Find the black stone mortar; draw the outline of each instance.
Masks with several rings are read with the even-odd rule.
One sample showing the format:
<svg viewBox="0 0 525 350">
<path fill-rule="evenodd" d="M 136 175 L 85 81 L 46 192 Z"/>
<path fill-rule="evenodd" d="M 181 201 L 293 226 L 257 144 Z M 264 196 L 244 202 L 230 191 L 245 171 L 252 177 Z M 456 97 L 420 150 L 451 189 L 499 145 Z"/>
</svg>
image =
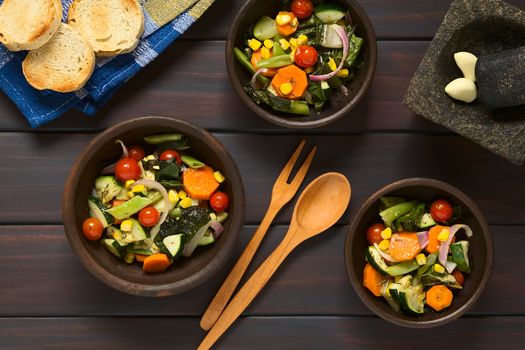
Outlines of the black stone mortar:
<svg viewBox="0 0 525 350">
<path fill-rule="evenodd" d="M 430 45 L 418 69 L 412 79 L 403 102 L 414 112 L 436 123 L 444 126 L 476 142 L 482 146 L 518 165 L 525 164 L 525 106 L 497 109 L 492 110 L 477 101 L 469 104 L 451 99 L 444 91 L 445 86 L 454 79 L 464 77 L 454 61 L 454 52 L 466 51 L 478 56 L 495 53 L 525 45 L 525 12 L 509 4 L 499 0 L 454 0 L 440 28 Z"/>
</svg>

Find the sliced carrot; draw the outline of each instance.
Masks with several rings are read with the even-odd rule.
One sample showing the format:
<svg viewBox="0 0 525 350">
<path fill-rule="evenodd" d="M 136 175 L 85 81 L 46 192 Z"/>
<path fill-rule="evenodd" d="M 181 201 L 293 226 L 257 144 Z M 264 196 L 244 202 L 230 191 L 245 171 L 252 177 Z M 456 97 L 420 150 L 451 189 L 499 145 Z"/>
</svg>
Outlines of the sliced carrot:
<svg viewBox="0 0 525 350">
<path fill-rule="evenodd" d="M 262 61 L 262 55 L 261 50 L 260 50 L 253 52 L 250 61 L 252 65 L 256 71 L 259 69 L 256 65 L 261 59 Z M 273 68 L 269 69 L 268 69 L 266 73 L 261 73 L 261 75 L 268 77 L 274 77 L 277 72 L 277 70 Z"/>
<path fill-rule="evenodd" d="M 399 262 L 412 260 L 422 250 L 417 236 L 415 233 L 404 232 L 393 234 L 390 241 L 389 252 L 392 258 Z"/>
<path fill-rule="evenodd" d="M 162 272 L 166 270 L 166 269 L 170 264 L 169 257 L 165 254 L 159 253 L 148 256 L 144 259 L 143 264 L 143 270 L 147 272 L 152 273 Z"/>
<path fill-rule="evenodd" d="M 184 171 L 183 176 L 183 184 L 185 192 L 188 193 L 191 198 L 198 200 L 209 200 L 211 196 L 218 188 L 220 184 L 217 181 L 214 176 L 214 171 L 210 166 L 206 166 L 196 169 L 190 168 Z"/>
<path fill-rule="evenodd" d="M 462 286 L 464 283 L 464 276 L 462 272 L 456 269 L 457 270 L 454 270 L 452 274 L 454 278 L 455 278 L 458 283 L 458 284 Z"/>
<path fill-rule="evenodd" d="M 140 254 L 135 254 L 135 259 L 139 262 L 144 262 L 144 260 L 149 256 Z"/>
<path fill-rule="evenodd" d="M 429 253 L 434 253 L 438 252 L 441 243 L 437 238 L 440 232 L 444 229 L 449 229 L 449 227 L 444 226 L 436 225 L 429 230 L 429 242 L 425 249 Z"/>
<path fill-rule="evenodd" d="M 376 296 L 381 296 L 381 285 L 385 282 L 385 277 L 373 268 L 370 264 L 366 264 L 364 269 L 363 278 L 363 285 L 367 288 Z"/>
<path fill-rule="evenodd" d="M 446 286 L 442 285 L 435 285 L 429 289 L 426 293 L 426 303 L 436 311 L 440 311 L 450 306 L 452 302 L 453 298 L 453 294 Z"/>
<path fill-rule="evenodd" d="M 294 65 L 291 65 L 278 69 L 277 73 L 272 80 L 271 85 L 280 96 L 284 98 L 291 99 L 297 99 L 302 98 L 304 94 L 308 87 L 308 82 L 306 74 L 303 70 Z M 281 92 L 280 88 L 284 83 L 290 83 L 292 86 L 292 90 L 290 94 L 285 95 Z"/>
<path fill-rule="evenodd" d="M 286 15 L 290 17 L 290 22 L 286 24 L 282 25 L 277 25 L 277 29 L 279 34 L 282 36 L 287 37 L 291 35 L 296 32 L 299 23 L 295 15 L 291 12 L 287 12 L 283 11 L 284 12 L 279 12 L 277 16 L 286 16 Z"/>
</svg>

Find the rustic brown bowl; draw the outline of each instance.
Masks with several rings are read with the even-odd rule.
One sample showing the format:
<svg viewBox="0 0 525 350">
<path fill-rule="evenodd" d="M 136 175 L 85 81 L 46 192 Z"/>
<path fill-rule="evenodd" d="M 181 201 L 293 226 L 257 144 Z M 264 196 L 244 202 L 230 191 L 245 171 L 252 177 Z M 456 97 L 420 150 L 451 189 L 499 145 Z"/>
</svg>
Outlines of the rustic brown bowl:
<svg viewBox="0 0 525 350">
<path fill-rule="evenodd" d="M 244 36 L 248 27 L 254 23 L 263 15 L 275 15 L 283 6 L 283 1 L 253 0 L 248 0 L 235 17 L 227 38 L 226 53 L 226 63 L 229 76 L 234 89 L 241 99 L 253 112 L 272 123 L 289 128 L 314 128 L 328 124 L 346 115 L 361 99 L 365 94 L 373 79 L 376 67 L 377 55 L 377 49 L 375 33 L 372 25 L 367 15 L 356 0 L 329 0 L 333 2 L 338 3 L 349 10 L 353 21 L 357 26 L 356 34 L 365 39 L 365 43 L 362 54 L 365 64 L 357 72 L 355 80 L 348 85 L 349 95 L 345 96 L 340 93 L 334 94 L 329 104 L 325 106 L 320 114 L 312 112 L 310 116 L 297 116 L 287 113 L 277 112 L 266 106 L 255 103 L 245 92 L 243 87 L 250 82 L 251 76 L 238 62 L 234 56 L 233 51 L 235 47 L 244 48 Z"/>
<path fill-rule="evenodd" d="M 182 293 L 204 282 L 220 269 L 231 255 L 244 221 L 245 201 L 243 182 L 237 166 L 229 153 L 219 141 L 205 130 L 180 120 L 160 117 L 143 117 L 113 126 L 99 135 L 88 144 L 75 163 L 65 185 L 62 210 L 65 232 L 73 249 L 86 269 L 103 282 L 116 289 L 133 295 L 158 297 Z M 207 164 L 222 172 L 227 178 L 224 189 L 231 201 L 228 211 L 230 215 L 224 226 L 225 231 L 215 244 L 207 248 L 200 247 L 190 258 L 179 260 L 164 273 L 154 274 L 145 274 L 137 263 L 129 265 L 118 259 L 108 252 L 100 242 L 92 242 L 85 239 L 81 231 L 82 222 L 88 217 L 87 197 L 92 193 L 94 179 L 100 174 L 100 170 L 120 157 L 122 149 L 114 140 L 119 139 L 128 144 L 144 144 L 141 138 L 147 135 L 170 132 L 178 132 L 190 137 L 192 154 Z"/>
<path fill-rule="evenodd" d="M 453 186 L 437 180 L 421 178 L 411 178 L 398 181 L 384 187 L 370 196 L 360 208 L 351 223 L 345 242 L 345 261 L 348 275 L 355 291 L 366 306 L 382 318 L 397 325 L 412 328 L 428 328 L 445 324 L 461 316 L 474 304 L 481 294 L 490 276 L 492 270 L 494 251 L 492 239 L 488 226 L 481 212 L 472 200 L 465 194 Z M 454 205 L 462 205 L 463 213 L 460 222 L 469 225 L 475 234 L 469 239 L 470 245 L 469 257 L 472 268 L 472 274 L 465 274 L 464 289 L 455 293 L 452 305 L 448 308 L 440 312 L 427 311 L 421 316 L 412 316 L 394 312 L 383 298 L 373 296 L 362 284 L 365 261 L 365 251 L 368 246 L 366 235 L 367 228 L 374 222 L 380 222 L 379 211 L 379 198 L 386 195 L 397 196 L 429 202 L 439 198 L 447 199 Z M 460 238 L 465 234 L 458 233 Z"/>
</svg>

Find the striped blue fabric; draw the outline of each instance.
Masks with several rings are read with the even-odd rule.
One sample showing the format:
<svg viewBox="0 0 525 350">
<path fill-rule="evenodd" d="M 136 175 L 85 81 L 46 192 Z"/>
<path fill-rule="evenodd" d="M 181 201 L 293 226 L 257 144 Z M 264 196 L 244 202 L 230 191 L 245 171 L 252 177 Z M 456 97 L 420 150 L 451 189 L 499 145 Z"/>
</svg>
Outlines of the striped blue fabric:
<svg viewBox="0 0 525 350">
<path fill-rule="evenodd" d="M 21 64 L 27 53 L 23 52 L 10 52 L 0 44 L 0 88 L 18 107 L 32 127 L 37 127 L 55 119 L 70 109 L 74 108 L 90 115 L 94 114 L 122 85 L 162 52 L 194 23 L 196 19 L 186 11 L 169 23 L 159 28 L 154 26 L 152 20 L 150 25 L 146 15 L 146 30 L 136 49 L 131 53 L 103 59 L 97 59 L 97 66 L 93 75 L 83 89 L 74 93 L 63 94 L 50 91 L 39 91 L 31 87 L 26 81 L 22 73 Z M 72 0 L 62 0 L 65 15 Z"/>
</svg>

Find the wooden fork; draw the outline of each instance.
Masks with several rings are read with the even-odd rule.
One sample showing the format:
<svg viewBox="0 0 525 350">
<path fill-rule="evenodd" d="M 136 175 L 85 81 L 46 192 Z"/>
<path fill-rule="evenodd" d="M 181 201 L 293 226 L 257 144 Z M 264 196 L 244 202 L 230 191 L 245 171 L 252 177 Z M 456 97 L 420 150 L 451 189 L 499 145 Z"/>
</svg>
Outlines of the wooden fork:
<svg viewBox="0 0 525 350">
<path fill-rule="evenodd" d="M 303 181 L 318 147 L 313 148 L 291 182 L 287 182 L 293 168 L 305 144 L 303 139 L 282 170 L 273 187 L 270 203 L 266 213 L 262 221 L 240 257 L 232 269 L 206 310 L 201 319 L 200 327 L 205 330 L 209 330 L 217 320 L 225 307 L 246 270 L 266 233 L 270 225 L 279 211 L 294 197 Z"/>
</svg>

